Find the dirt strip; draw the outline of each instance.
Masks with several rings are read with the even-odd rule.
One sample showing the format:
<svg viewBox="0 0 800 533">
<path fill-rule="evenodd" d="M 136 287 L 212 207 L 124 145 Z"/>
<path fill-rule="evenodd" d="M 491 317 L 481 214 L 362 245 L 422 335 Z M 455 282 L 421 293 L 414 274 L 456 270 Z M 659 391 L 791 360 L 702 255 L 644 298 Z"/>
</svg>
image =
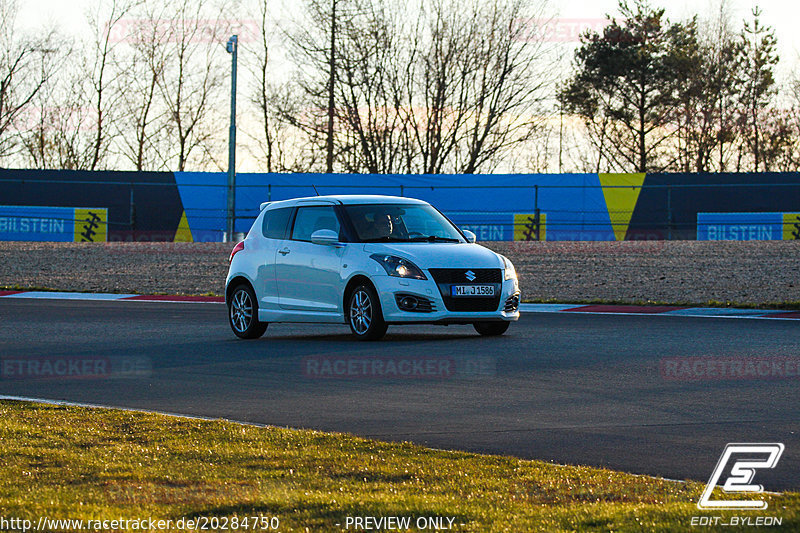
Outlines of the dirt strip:
<svg viewBox="0 0 800 533">
<path fill-rule="evenodd" d="M 484 245 L 509 257 L 518 269 L 524 300 L 586 301 L 601 300 L 625 302 L 654 301 L 671 303 L 725 301 L 756 305 L 800 301 L 800 241 L 703 242 L 689 241 L 630 241 L 626 242 L 489 242 Z M 59 290 L 158 294 L 222 294 L 231 245 L 218 243 L 34 243 L 0 242 L 0 286 L 45 287 Z"/>
</svg>

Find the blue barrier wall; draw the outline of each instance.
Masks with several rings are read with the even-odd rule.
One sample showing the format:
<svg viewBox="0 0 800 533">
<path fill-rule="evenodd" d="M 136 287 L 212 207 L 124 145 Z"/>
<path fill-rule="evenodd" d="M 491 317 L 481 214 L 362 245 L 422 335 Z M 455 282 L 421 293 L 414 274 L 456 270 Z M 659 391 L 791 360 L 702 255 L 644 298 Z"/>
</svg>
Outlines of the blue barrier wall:
<svg viewBox="0 0 800 533">
<path fill-rule="evenodd" d="M 314 186 L 320 194 L 378 194 L 412 197 L 429 201 L 461 226 L 474 231 L 480 240 L 598 240 L 750 238 L 800 239 L 800 176 L 796 173 L 725 174 L 547 174 L 487 175 L 362 175 L 340 174 L 265 174 L 245 173 L 237 175 L 236 210 L 236 232 L 247 232 L 262 202 L 315 195 Z M 171 240 L 220 241 L 226 224 L 227 175 L 223 173 L 188 172 L 162 173 L 11 170 L 0 169 L 0 205 L 77 208 L 90 207 L 107 209 L 108 240 Z M 762 215 L 770 217 L 770 231 L 731 229 Z M 10 232 L 0 232 L 0 239 L 23 238 Z M 4 228 L 20 227 L 7 217 Z"/>
<path fill-rule="evenodd" d="M 238 174 L 236 195 L 237 217 L 236 231 L 246 232 L 257 214 L 260 203 L 306 196 L 315 196 L 314 186 L 320 194 L 376 194 L 415 197 L 432 203 L 456 223 L 472 229 L 482 240 L 514 240 L 515 214 L 534 214 L 537 207 L 546 214 L 548 240 L 613 240 L 614 235 L 599 179 L 597 174 L 527 175 L 437 175 L 432 176 L 404 175 L 285 174 Z M 192 234 L 202 241 L 214 234 L 221 237 L 220 231 L 225 225 L 225 216 L 227 175 L 223 173 L 175 173 L 175 178 Z"/>
</svg>

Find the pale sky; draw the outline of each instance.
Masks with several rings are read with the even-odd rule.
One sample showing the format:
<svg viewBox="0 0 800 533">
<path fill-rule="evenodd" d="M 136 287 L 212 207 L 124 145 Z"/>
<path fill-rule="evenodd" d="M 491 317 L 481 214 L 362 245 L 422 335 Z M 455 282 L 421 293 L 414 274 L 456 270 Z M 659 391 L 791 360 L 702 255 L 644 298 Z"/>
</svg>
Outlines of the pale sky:
<svg viewBox="0 0 800 533">
<path fill-rule="evenodd" d="M 800 21 L 800 3 L 795 0 L 727 0 L 733 14 L 733 27 L 739 27 L 742 19 L 748 18 L 753 7 L 760 6 L 763 12 L 762 20 L 775 29 L 779 44 L 781 60 L 789 64 L 797 63 L 800 53 L 800 33 L 797 28 Z M 21 26 L 37 28 L 50 25 L 60 28 L 68 35 L 77 35 L 86 30 L 85 12 L 104 0 L 28 0 L 20 3 L 20 14 L 18 22 Z M 603 19 L 606 14 L 617 15 L 617 0 L 565 0 L 558 2 L 551 0 L 552 12 L 554 16 L 572 21 L 579 19 L 590 21 L 594 19 Z M 720 0 L 652 0 L 652 5 L 666 7 L 667 15 L 671 20 L 679 20 L 695 14 L 702 16 L 714 12 Z M 297 0 L 270 0 L 270 4 L 276 6 L 275 10 L 284 9 L 297 4 Z M 258 0 L 230 0 L 229 4 L 240 3 L 244 7 L 254 5 Z"/>
<path fill-rule="evenodd" d="M 796 76 L 797 67 L 800 63 L 800 32 L 797 28 L 800 21 L 800 0 L 725 0 L 731 14 L 731 27 L 738 32 L 744 20 L 751 20 L 751 10 L 758 5 L 762 11 L 762 22 L 775 29 L 780 60 L 776 75 L 779 86 Z M 586 28 L 598 30 L 604 25 L 605 14 L 618 16 L 618 0 L 548 0 L 550 7 L 546 15 L 553 18 L 555 25 L 548 28 L 559 54 L 563 54 L 562 65 L 566 69 L 578 43 L 577 35 Z M 97 11 L 99 5 L 108 5 L 110 0 L 20 0 L 17 24 L 20 29 L 32 31 L 55 27 L 62 35 L 77 38 L 90 35 L 86 16 L 88 11 Z M 713 17 L 718 11 L 720 0 L 651 0 L 651 5 L 664 7 L 668 18 L 672 21 L 684 20 L 696 14 L 700 19 Z M 220 0 L 235 11 L 237 20 L 253 23 L 257 18 L 259 0 Z M 301 0 L 268 0 L 275 19 L 282 19 L 285 13 L 290 13 Z M 276 75 L 289 65 L 281 64 L 281 51 L 273 45 L 270 50 L 271 68 Z M 251 159 L 240 149 L 240 160 L 245 168 L 258 168 L 258 163 Z M 240 69 L 239 95 L 246 91 L 247 75 L 246 70 Z M 531 13 L 532 18 L 541 17 L 539 13 Z M 427 0 L 409 0 L 413 2 L 424 2 Z M 240 61 L 244 59 L 240 51 Z M 221 54 L 226 55 L 223 48 Z"/>
</svg>

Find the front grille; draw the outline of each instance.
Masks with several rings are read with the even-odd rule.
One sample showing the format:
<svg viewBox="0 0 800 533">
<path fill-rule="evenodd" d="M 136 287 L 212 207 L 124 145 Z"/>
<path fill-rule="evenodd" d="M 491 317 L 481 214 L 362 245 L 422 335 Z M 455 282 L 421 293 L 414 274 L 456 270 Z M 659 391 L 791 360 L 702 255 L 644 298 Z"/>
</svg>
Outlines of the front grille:
<svg viewBox="0 0 800 533">
<path fill-rule="evenodd" d="M 502 284 L 502 269 L 479 269 L 461 268 L 455 269 L 449 268 L 447 269 L 428 269 L 436 283 L 448 311 L 455 312 L 490 312 L 497 311 L 500 303 Z M 495 297 L 491 298 L 477 297 L 470 297 L 452 298 L 451 293 L 451 285 L 469 285 L 472 284 L 490 284 L 495 285 Z M 467 276 L 467 272 L 471 273 L 472 281 Z"/>
<path fill-rule="evenodd" d="M 502 283 L 502 269 L 478 269 L 460 268 L 456 269 L 448 268 L 446 269 L 428 269 L 437 284 L 441 283 L 460 284 Z M 472 272 L 475 277 L 473 281 L 466 276 L 467 272 Z"/>
</svg>

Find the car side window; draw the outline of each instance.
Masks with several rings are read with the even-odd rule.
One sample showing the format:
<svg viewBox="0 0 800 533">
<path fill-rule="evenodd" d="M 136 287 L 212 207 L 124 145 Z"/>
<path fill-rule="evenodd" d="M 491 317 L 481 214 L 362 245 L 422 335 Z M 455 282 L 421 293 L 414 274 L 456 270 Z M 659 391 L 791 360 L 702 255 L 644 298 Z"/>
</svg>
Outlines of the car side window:
<svg viewBox="0 0 800 533">
<path fill-rule="evenodd" d="M 333 206 L 309 206 L 298 208 L 291 236 L 291 240 L 306 241 L 311 241 L 311 235 L 316 231 L 323 229 L 331 230 L 340 235 L 340 225 Z"/>
<path fill-rule="evenodd" d="M 292 207 L 287 208 L 283 208 L 268 210 L 264 215 L 262 223 L 262 232 L 265 237 L 271 239 L 285 239 L 286 230 L 292 211 Z"/>
</svg>

